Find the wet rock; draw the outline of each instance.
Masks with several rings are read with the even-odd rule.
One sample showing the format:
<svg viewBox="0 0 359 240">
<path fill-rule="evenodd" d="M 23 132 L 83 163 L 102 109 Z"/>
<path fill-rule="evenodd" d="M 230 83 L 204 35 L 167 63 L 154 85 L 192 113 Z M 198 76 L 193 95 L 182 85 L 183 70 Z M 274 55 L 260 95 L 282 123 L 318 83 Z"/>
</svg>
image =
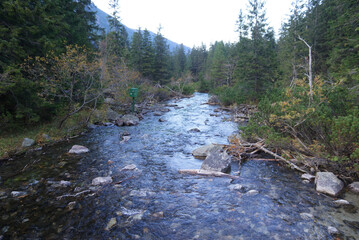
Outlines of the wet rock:
<svg viewBox="0 0 359 240">
<path fill-rule="evenodd" d="M 155 212 L 157 213 L 152 214 L 152 217 L 157 218 L 163 218 L 164 217 L 164 213 L 161 211 L 159 212 Z"/>
<path fill-rule="evenodd" d="M 338 199 L 338 200 L 333 201 L 333 203 L 339 206 L 342 205 L 346 205 L 351 204 L 346 200 L 342 199 Z"/>
<path fill-rule="evenodd" d="M 137 168 L 138 167 L 134 164 L 129 164 L 131 165 L 128 165 L 122 168 L 121 171 L 132 170 L 136 170 Z"/>
<path fill-rule="evenodd" d="M 200 129 L 196 128 L 193 128 L 188 131 L 190 132 L 201 132 Z"/>
<path fill-rule="evenodd" d="M 348 205 L 343 205 L 343 210 L 344 208 L 345 212 L 352 214 L 353 214 L 357 213 L 357 209 L 358 210 L 356 206 L 352 204 L 346 204 Z"/>
<path fill-rule="evenodd" d="M 124 115 L 121 119 L 123 120 L 123 125 L 126 126 L 133 126 L 138 125 L 140 120 L 139 119 L 138 117 L 132 114 L 128 114 Z"/>
<path fill-rule="evenodd" d="M 327 194 L 333 196 L 337 196 L 344 186 L 343 182 L 339 179 L 331 172 L 317 172 L 315 180 L 316 187 L 316 191 Z"/>
<path fill-rule="evenodd" d="M 147 192 L 142 190 L 132 190 L 129 195 L 132 196 L 141 197 L 145 197 L 147 196 Z"/>
<path fill-rule="evenodd" d="M 171 111 L 171 110 L 167 108 L 164 108 L 159 111 L 163 112 L 167 112 Z"/>
<path fill-rule="evenodd" d="M 124 122 L 122 118 L 118 119 L 116 119 L 115 124 L 116 126 L 120 127 L 124 125 Z"/>
<path fill-rule="evenodd" d="M 13 197 L 14 197 L 18 198 L 23 197 L 27 195 L 27 192 L 21 191 L 13 191 L 9 194 Z"/>
<path fill-rule="evenodd" d="M 158 118 L 160 119 L 157 121 L 162 122 L 166 122 L 166 120 L 162 118 Z"/>
<path fill-rule="evenodd" d="M 67 187 L 71 186 L 71 182 L 69 181 L 62 180 L 60 181 L 47 181 L 48 184 L 51 184 L 52 187 Z"/>
<path fill-rule="evenodd" d="M 169 107 L 177 107 L 179 105 L 175 104 L 167 104 L 164 106 Z"/>
<path fill-rule="evenodd" d="M 202 164 L 201 167 L 202 170 L 216 171 L 225 173 L 230 172 L 231 166 L 231 158 L 227 153 L 221 146 L 216 146 L 210 150 L 206 158 Z"/>
<path fill-rule="evenodd" d="M 131 135 L 128 131 L 124 131 L 121 135 L 122 136 L 130 136 Z"/>
<path fill-rule="evenodd" d="M 339 234 L 339 230 L 336 228 L 332 226 L 330 226 L 326 229 L 328 229 L 328 233 L 331 235 L 335 235 Z"/>
<path fill-rule="evenodd" d="M 206 145 L 198 148 L 194 150 L 193 150 L 192 154 L 195 158 L 204 159 L 206 158 L 208 154 L 212 149 L 216 147 L 216 145 L 212 144 L 208 144 L 210 145 Z"/>
<path fill-rule="evenodd" d="M 117 224 L 117 222 L 116 218 L 111 218 L 106 227 L 105 230 L 108 231 L 112 228 Z"/>
<path fill-rule="evenodd" d="M 110 122 L 105 122 L 104 121 L 103 126 L 113 126 L 114 124 Z"/>
<path fill-rule="evenodd" d="M 253 196 L 258 194 L 260 192 L 256 190 L 249 190 L 246 194 L 250 196 Z"/>
<path fill-rule="evenodd" d="M 230 186 L 229 184 L 229 189 L 233 191 L 234 190 L 239 191 L 244 189 L 244 187 L 242 185 L 238 184 L 231 184 Z"/>
<path fill-rule="evenodd" d="M 67 206 L 66 205 L 66 209 L 69 211 L 72 211 L 75 207 L 76 206 L 76 202 L 74 200 L 73 202 L 69 202 Z"/>
<path fill-rule="evenodd" d="M 112 183 L 113 179 L 112 181 L 112 177 L 98 177 L 92 180 L 92 185 L 103 185 L 107 184 Z"/>
<path fill-rule="evenodd" d="M 109 122 L 110 121 L 115 121 L 120 118 L 120 114 L 119 114 L 110 108 L 108 108 L 107 111 L 106 116 Z"/>
<path fill-rule="evenodd" d="M 301 175 L 301 177 L 302 179 L 310 181 L 315 179 L 315 176 L 310 174 L 305 173 Z"/>
<path fill-rule="evenodd" d="M 156 112 L 152 115 L 157 116 L 162 116 L 164 114 L 157 112 Z"/>
<path fill-rule="evenodd" d="M 74 145 L 69 151 L 70 154 L 80 154 L 89 152 L 89 149 L 83 146 L 79 145 Z"/>
<path fill-rule="evenodd" d="M 121 142 L 120 140 L 120 144 L 122 144 L 130 140 L 131 138 L 131 136 L 123 136 Z"/>
<path fill-rule="evenodd" d="M 25 137 L 22 143 L 22 147 L 29 147 L 34 145 L 35 143 L 36 142 L 32 139 L 26 138 Z"/>
<path fill-rule="evenodd" d="M 312 214 L 308 213 L 300 213 L 301 218 L 304 220 L 310 220 L 314 219 L 314 216 Z"/>
<path fill-rule="evenodd" d="M 173 108 L 177 110 L 184 108 L 185 107 L 177 106 Z"/>
<path fill-rule="evenodd" d="M 351 191 L 357 193 L 359 193 L 359 182 L 355 182 L 351 183 L 348 187 L 350 190 Z"/>
</svg>

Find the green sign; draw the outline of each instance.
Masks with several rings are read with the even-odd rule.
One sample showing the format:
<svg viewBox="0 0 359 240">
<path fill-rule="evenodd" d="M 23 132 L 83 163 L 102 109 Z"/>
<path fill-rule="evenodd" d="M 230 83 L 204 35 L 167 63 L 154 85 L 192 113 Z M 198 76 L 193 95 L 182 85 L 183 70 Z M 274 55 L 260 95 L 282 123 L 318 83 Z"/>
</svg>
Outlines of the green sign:
<svg viewBox="0 0 359 240">
<path fill-rule="evenodd" d="M 138 88 L 131 88 L 130 91 L 130 96 L 134 98 L 138 96 Z"/>
</svg>

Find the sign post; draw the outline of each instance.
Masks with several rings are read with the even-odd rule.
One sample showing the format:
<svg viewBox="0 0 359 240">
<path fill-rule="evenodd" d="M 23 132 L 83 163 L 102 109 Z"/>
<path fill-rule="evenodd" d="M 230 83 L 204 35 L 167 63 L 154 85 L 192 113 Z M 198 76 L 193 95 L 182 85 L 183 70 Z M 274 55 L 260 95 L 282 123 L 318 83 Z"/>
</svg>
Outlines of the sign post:
<svg viewBox="0 0 359 240">
<path fill-rule="evenodd" d="M 135 106 L 135 98 L 137 97 L 138 93 L 138 88 L 131 88 L 130 91 L 130 95 L 133 99 L 132 106 L 132 111 L 134 114 Z"/>
</svg>

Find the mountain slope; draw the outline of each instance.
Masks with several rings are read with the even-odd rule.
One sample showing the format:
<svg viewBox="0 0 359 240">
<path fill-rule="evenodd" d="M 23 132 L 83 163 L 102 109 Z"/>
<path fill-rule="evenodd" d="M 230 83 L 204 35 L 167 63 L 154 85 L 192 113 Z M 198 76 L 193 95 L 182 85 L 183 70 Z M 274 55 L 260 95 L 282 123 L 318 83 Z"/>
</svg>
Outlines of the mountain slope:
<svg viewBox="0 0 359 240">
<path fill-rule="evenodd" d="M 108 17 L 109 15 L 100 9 L 95 6 L 95 4 L 92 4 L 90 11 L 96 12 L 96 14 L 97 24 L 107 32 L 110 30 L 110 26 L 108 21 Z M 180 44 L 179 44 L 168 39 L 166 39 L 169 47 L 169 50 L 172 52 L 176 50 L 176 48 L 179 48 Z M 138 30 L 131 29 L 124 25 L 125 28 L 128 34 L 129 40 L 131 41 L 133 34 L 133 33 L 137 31 Z M 156 35 L 156 34 L 150 31 L 149 30 L 152 40 Z M 184 46 L 185 52 L 191 51 L 191 48 Z"/>
</svg>

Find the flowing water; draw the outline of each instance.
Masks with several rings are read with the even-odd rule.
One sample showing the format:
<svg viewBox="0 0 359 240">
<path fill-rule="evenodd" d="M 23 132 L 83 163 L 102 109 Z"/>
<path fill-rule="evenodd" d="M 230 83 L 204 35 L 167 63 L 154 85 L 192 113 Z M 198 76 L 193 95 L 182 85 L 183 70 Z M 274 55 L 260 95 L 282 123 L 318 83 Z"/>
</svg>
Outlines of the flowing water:
<svg viewBox="0 0 359 240">
<path fill-rule="evenodd" d="M 249 161 L 243 164 L 239 179 L 233 180 L 226 178 L 205 177 L 179 174 L 178 169 L 199 169 L 202 162 L 193 158 L 191 153 L 193 149 L 209 143 L 227 143 L 227 137 L 237 130 L 237 125 L 228 121 L 224 121 L 225 113 L 218 117 L 211 115 L 217 107 L 204 104 L 209 96 L 205 94 L 196 94 L 191 98 L 179 100 L 176 107 L 167 107 L 172 110 L 158 117 L 149 112 L 137 127 L 99 127 L 78 138 L 23 155 L 10 161 L 0 163 L 0 175 L 3 181 L 0 185 L 0 239 L 338 239 L 327 232 L 329 226 L 336 227 L 341 233 L 339 239 L 359 239 L 359 216 L 357 209 L 359 197 L 348 192 L 341 195 L 353 204 L 343 207 L 335 206 L 332 198 L 316 193 L 313 183 L 307 184 L 302 183 L 299 174 L 274 162 Z M 75 144 L 84 145 L 90 149 L 89 153 L 78 155 L 68 155 L 68 150 Z M 92 178 L 111 176 L 114 182 L 103 186 L 91 186 Z M 121 134 L 126 131 L 130 133 L 131 139 L 121 144 Z M 120 170 L 129 164 L 135 164 L 138 169 Z M 231 175 L 239 170 L 234 162 Z M 190 130 L 197 127 L 200 132 Z M 160 117 L 166 122 L 158 122 Z M 11 173 L 22 172 L 15 176 Z"/>
</svg>

